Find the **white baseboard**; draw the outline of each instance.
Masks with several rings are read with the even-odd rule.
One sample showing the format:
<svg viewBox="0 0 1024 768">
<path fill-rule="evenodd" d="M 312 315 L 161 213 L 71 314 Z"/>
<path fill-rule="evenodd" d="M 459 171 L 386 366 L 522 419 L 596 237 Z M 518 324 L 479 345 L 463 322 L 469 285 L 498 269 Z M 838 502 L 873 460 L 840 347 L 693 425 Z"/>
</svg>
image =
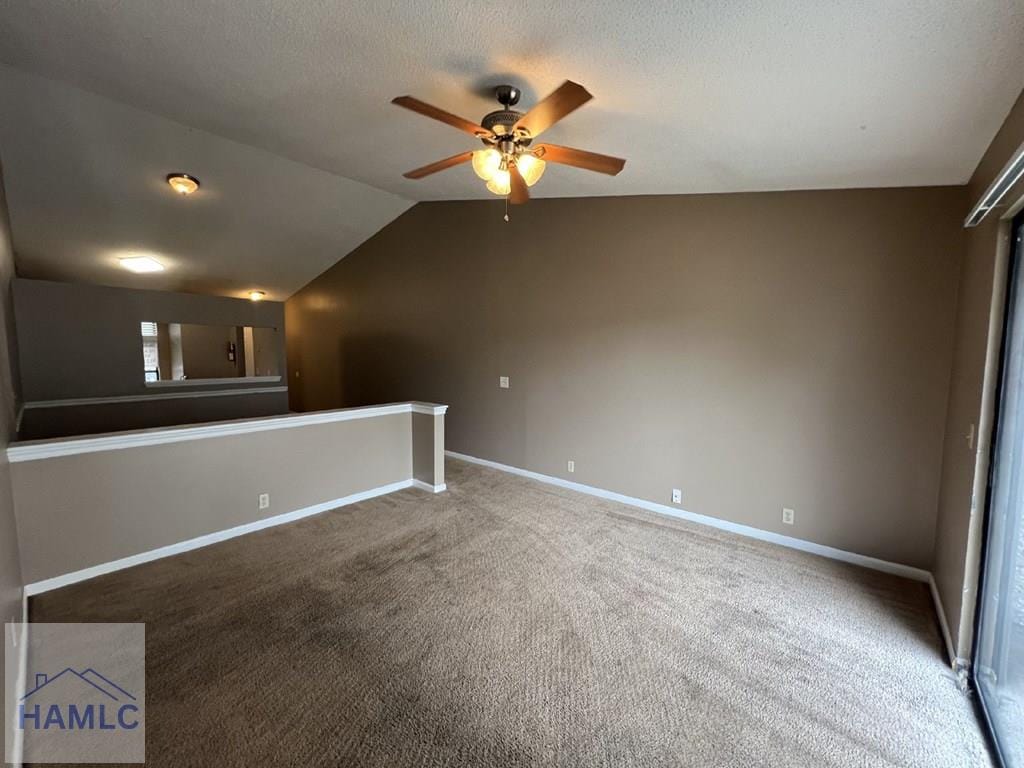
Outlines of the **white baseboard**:
<svg viewBox="0 0 1024 768">
<path fill-rule="evenodd" d="M 434 485 L 413 478 L 412 483 L 413 487 L 433 493 L 439 493 L 445 491 L 447 487 L 445 483 Z"/>
<path fill-rule="evenodd" d="M 943 642 L 952 668 L 959 671 L 969 667 L 969 660 L 961 658 L 956 655 L 945 611 L 932 573 L 926 570 L 863 555 L 699 514 L 543 474 L 447 450 L 446 456 L 533 479 L 542 482 L 711 527 L 802 551 L 923 582 L 928 584 L 939 623 Z"/>
<path fill-rule="evenodd" d="M 287 523 L 344 506 L 414 486 L 416 481 L 410 479 L 389 484 L 290 512 L 259 520 L 152 550 L 26 585 L 24 589 L 26 597 L 36 595 L 109 573 L 192 550 L 257 531 Z M 432 491 L 436 486 L 428 486 Z"/>
<path fill-rule="evenodd" d="M 949 626 L 947 616 L 933 575 L 929 574 L 928 583 L 949 661 L 952 668 L 957 671 L 967 670 L 970 665 L 969 660 L 958 656 L 956 652 Z"/>
<path fill-rule="evenodd" d="M 526 477 L 542 482 L 631 506 L 666 515 L 794 549 L 927 583 L 931 580 L 930 571 L 851 552 L 704 515 L 595 487 L 451 451 L 445 451 L 447 456 L 457 459 Z"/>
<path fill-rule="evenodd" d="M 21 623 L 17 628 L 16 643 L 18 655 L 15 689 L 16 700 L 22 696 L 26 689 L 27 678 L 29 629 L 28 616 L 28 595 L 23 587 L 22 592 L 22 612 Z M 17 727 L 17 715 L 16 708 L 11 714 L 13 719 L 10 725 L 13 736 L 13 742 L 11 750 L 12 766 L 19 768 L 23 765 L 23 731 Z"/>
</svg>

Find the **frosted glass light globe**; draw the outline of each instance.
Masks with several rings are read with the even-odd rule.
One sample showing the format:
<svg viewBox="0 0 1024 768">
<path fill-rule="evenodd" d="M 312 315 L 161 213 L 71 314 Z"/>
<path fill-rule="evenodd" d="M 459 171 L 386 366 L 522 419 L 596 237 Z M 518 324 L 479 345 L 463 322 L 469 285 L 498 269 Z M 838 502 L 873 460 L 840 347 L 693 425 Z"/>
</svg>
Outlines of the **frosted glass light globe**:
<svg viewBox="0 0 1024 768">
<path fill-rule="evenodd" d="M 522 154 L 516 161 L 517 166 L 524 180 L 528 187 L 532 187 L 542 176 L 546 167 L 546 163 L 533 155 L 527 154 Z"/>
<path fill-rule="evenodd" d="M 504 196 L 510 194 L 510 176 L 508 170 L 500 169 L 494 172 L 494 176 L 487 183 L 487 189 L 497 195 Z"/>
<path fill-rule="evenodd" d="M 498 170 L 501 162 L 501 153 L 492 148 L 489 148 L 473 152 L 472 163 L 474 172 L 482 179 L 486 181 L 490 181 Z"/>
</svg>

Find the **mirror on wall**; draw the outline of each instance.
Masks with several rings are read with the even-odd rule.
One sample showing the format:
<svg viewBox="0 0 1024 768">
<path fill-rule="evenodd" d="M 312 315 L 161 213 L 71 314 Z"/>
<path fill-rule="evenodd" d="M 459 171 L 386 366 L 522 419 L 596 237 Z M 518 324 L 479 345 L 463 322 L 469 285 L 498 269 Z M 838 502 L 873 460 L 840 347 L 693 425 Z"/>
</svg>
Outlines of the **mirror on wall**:
<svg viewBox="0 0 1024 768">
<path fill-rule="evenodd" d="M 142 321 L 141 328 L 144 381 L 148 384 L 216 379 L 271 377 L 280 378 L 280 341 L 276 327 L 223 326 Z"/>
</svg>

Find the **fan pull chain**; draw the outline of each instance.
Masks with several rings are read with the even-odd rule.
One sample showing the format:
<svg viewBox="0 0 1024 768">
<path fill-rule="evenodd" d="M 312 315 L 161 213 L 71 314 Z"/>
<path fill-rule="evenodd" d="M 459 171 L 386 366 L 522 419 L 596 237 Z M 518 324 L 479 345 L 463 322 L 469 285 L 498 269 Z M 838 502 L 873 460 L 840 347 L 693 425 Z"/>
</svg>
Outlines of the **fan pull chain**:
<svg viewBox="0 0 1024 768">
<path fill-rule="evenodd" d="M 503 218 L 506 223 L 510 221 L 509 215 L 508 212 L 508 207 L 509 203 L 508 200 L 508 196 L 506 196 L 505 199 L 505 213 Z"/>
</svg>

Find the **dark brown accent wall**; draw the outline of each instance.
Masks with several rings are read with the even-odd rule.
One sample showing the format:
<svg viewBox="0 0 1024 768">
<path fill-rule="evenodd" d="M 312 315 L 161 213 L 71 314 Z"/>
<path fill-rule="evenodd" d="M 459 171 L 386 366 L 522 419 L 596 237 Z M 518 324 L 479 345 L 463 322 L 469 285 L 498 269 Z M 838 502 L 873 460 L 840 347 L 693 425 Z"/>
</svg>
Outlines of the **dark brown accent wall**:
<svg viewBox="0 0 1024 768">
<path fill-rule="evenodd" d="M 619 198 L 541 199 L 513 210 L 506 224 L 501 200 L 418 204 L 286 302 L 291 403 L 299 411 L 419 398 L 448 403 L 447 449 L 650 500 L 670 504 L 671 488 L 682 488 L 684 509 L 915 567 L 931 568 L 952 346 L 957 277 L 964 248 L 965 189 L 958 187 Z M 796 525 L 781 524 L 783 506 L 796 509 Z M 510 389 L 499 389 L 499 376 L 510 376 Z"/>
</svg>

